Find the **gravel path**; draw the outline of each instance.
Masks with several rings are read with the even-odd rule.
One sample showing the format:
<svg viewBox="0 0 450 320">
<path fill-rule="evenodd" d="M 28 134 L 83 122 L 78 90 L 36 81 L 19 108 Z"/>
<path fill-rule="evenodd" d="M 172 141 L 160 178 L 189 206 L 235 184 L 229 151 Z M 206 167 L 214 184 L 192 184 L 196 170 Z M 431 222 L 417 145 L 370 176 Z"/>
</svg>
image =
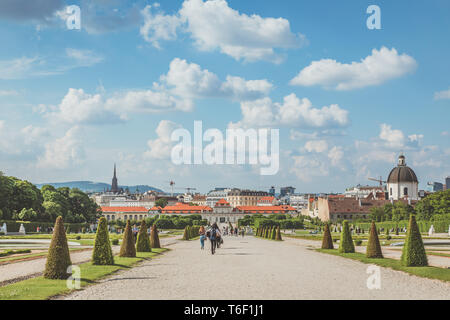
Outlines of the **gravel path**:
<svg viewBox="0 0 450 320">
<path fill-rule="evenodd" d="M 46 260 L 46 256 L 37 259 L 26 261 L 10 263 L 11 264 L 0 265 L 0 286 L 26 279 L 38 276 L 42 274 L 45 268 Z M 72 264 L 79 264 L 84 263 L 90 261 L 92 254 L 92 250 L 87 250 L 85 251 L 70 253 Z M 164 247 L 175 242 L 173 237 L 168 237 L 166 238 L 161 238 L 161 243 Z M 120 249 L 120 246 L 113 246 L 112 249 L 115 254 L 119 253 Z"/>
<path fill-rule="evenodd" d="M 381 268 L 381 289 L 368 290 L 366 283 L 369 276 L 366 272 L 368 265 L 352 260 L 316 252 L 308 249 L 308 243 L 297 239 L 287 239 L 282 242 L 278 242 L 249 237 L 244 238 L 226 237 L 224 246 L 213 256 L 206 250 L 200 251 L 198 241 L 179 241 L 171 247 L 172 250 L 157 258 L 143 263 L 135 268 L 116 274 L 94 285 L 65 297 L 67 299 L 450 299 L 450 284 L 434 280 L 420 278 L 389 269 Z M 210 248 L 207 242 L 206 249 Z"/>
</svg>

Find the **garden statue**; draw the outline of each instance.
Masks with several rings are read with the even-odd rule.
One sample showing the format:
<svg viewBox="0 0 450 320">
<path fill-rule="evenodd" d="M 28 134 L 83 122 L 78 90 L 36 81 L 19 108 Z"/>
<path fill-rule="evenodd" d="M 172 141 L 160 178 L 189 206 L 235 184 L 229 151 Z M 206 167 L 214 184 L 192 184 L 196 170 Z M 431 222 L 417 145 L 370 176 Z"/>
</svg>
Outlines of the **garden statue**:
<svg viewBox="0 0 450 320">
<path fill-rule="evenodd" d="M 435 232 L 434 227 L 432 224 L 428 232 L 429 236 L 432 236 L 434 233 Z"/>
<path fill-rule="evenodd" d="M 7 236 L 7 227 L 6 223 L 3 223 L 3 225 L 0 230 L 0 232 L 3 232 L 5 236 L 6 234 Z"/>
<path fill-rule="evenodd" d="M 26 232 L 25 229 L 23 225 L 24 224 L 21 224 L 19 229 L 19 233 L 24 234 L 25 236 Z"/>
</svg>

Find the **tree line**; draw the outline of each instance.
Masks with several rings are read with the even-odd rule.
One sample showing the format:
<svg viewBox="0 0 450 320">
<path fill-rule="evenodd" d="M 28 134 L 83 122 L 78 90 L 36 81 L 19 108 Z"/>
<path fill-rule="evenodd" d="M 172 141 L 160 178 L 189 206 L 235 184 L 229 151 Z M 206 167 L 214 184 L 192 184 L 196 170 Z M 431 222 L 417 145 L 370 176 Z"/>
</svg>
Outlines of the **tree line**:
<svg viewBox="0 0 450 320">
<path fill-rule="evenodd" d="M 86 193 L 76 188 L 71 189 L 67 187 L 55 188 L 50 185 L 45 185 L 40 189 L 28 181 L 5 175 L 0 170 L 0 220 L 7 220 L 37 221 L 48 222 L 54 222 L 58 216 L 62 216 L 65 222 L 74 223 L 95 222 L 99 214 L 99 207 Z"/>
<path fill-rule="evenodd" d="M 387 204 L 382 207 L 371 208 L 370 219 L 377 222 L 390 221 L 399 222 L 397 221 L 409 220 L 410 215 L 412 214 L 416 215 L 416 220 L 430 221 L 450 220 L 450 188 L 449 190 L 441 191 L 433 193 L 418 201 L 414 207 L 402 201 Z"/>
</svg>

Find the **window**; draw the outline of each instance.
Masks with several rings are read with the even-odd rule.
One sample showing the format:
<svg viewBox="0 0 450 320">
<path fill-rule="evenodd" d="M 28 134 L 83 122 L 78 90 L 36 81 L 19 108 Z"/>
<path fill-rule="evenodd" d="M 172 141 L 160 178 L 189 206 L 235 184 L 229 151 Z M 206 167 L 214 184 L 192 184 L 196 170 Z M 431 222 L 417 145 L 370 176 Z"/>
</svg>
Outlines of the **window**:
<svg viewBox="0 0 450 320">
<path fill-rule="evenodd" d="M 406 186 L 404 189 L 404 195 L 407 196 L 408 194 L 408 189 Z"/>
<path fill-rule="evenodd" d="M 124 220 L 127 220 L 128 216 L 126 215 L 124 215 Z"/>
<path fill-rule="evenodd" d="M 392 188 L 390 188 L 390 194 L 392 197 Z"/>
</svg>

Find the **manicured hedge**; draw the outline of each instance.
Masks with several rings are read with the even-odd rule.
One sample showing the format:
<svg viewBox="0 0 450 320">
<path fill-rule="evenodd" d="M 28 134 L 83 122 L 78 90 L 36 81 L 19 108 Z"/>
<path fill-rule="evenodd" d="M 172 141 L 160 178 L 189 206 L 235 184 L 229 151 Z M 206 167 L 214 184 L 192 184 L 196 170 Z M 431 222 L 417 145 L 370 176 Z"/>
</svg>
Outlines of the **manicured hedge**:
<svg viewBox="0 0 450 320">
<path fill-rule="evenodd" d="M 419 229 L 422 233 L 428 232 L 431 225 L 433 225 L 436 233 L 447 233 L 450 223 L 450 219 L 444 219 L 436 221 L 417 221 L 417 225 Z M 403 220 L 398 222 L 389 221 L 381 222 L 377 222 L 377 228 L 384 228 L 384 230 L 389 229 L 395 229 L 397 227 L 401 228 L 408 227 L 409 221 L 407 220 Z M 369 230 L 371 226 L 371 223 L 360 223 L 352 223 L 355 225 L 366 230 Z"/>
<path fill-rule="evenodd" d="M 46 229 L 50 227 L 54 227 L 54 222 L 38 222 L 22 221 L 0 220 L 0 226 L 3 226 L 3 223 L 6 223 L 8 232 L 19 232 L 20 225 L 23 224 L 26 232 L 31 234 L 31 232 L 36 233 L 37 227 L 41 227 L 41 232 L 46 232 Z M 64 223 L 65 226 L 70 228 L 70 232 L 81 232 L 82 228 L 90 227 L 90 223 Z"/>
</svg>

